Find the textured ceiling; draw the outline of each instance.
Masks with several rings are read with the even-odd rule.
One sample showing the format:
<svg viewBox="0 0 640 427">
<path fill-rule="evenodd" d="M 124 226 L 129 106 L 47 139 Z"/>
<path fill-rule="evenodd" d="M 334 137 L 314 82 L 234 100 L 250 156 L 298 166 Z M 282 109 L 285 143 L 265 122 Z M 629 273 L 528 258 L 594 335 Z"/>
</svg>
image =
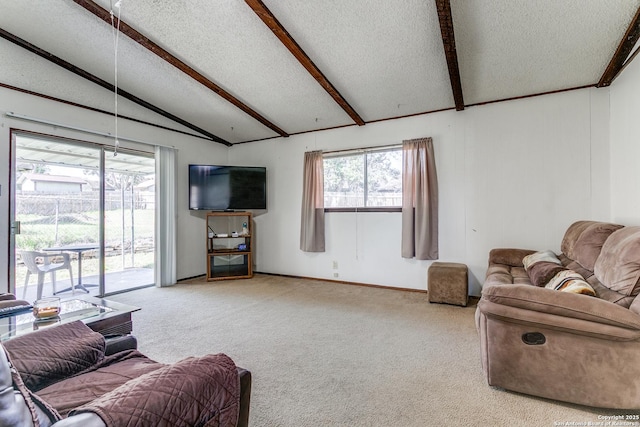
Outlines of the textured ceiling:
<svg viewBox="0 0 640 427">
<path fill-rule="evenodd" d="M 255 112 L 253 117 L 123 34 L 118 37 L 118 87 L 192 125 L 191 129 L 121 97 L 117 109 L 121 115 L 195 134 L 194 126 L 231 143 L 278 137 L 278 129 L 290 134 L 355 124 L 353 120 L 287 49 L 244 0 L 183 0 L 179 1 L 121 0 L 121 17 L 123 21 Z M 349 105 L 366 122 L 374 121 L 456 107 L 454 99 L 435 1 L 411 0 L 394 1 L 382 0 L 263 0 L 264 4 Z M 469 105 L 597 84 L 640 6 L 640 0 L 474 0 L 450 0 L 464 104 Z M 72 0 L 0 0 L 0 28 L 110 83 L 114 83 L 114 33 L 109 25 Z M 0 83 L 110 112 L 114 111 L 114 94 L 2 38 L 0 42 Z M 110 0 L 95 1 L 106 10 L 112 9 Z M 269 127 L 255 118 L 256 114 L 273 125 Z"/>
<path fill-rule="evenodd" d="M 313 60 L 365 121 L 370 121 L 452 107 L 453 102 L 435 2 L 420 0 L 405 0 L 400 3 L 386 0 L 303 2 L 296 0 L 266 0 L 265 4 L 306 52 L 312 53 Z"/>
<path fill-rule="evenodd" d="M 466 105 L 521 96 L 526 92 L 533 94 L 593 84 L 598 82 L 639 5 L 637 1 L 595 0 L 563 1 L 553 0 L 513 0 L 507 1 L 475 0 L 470 8 L 468 2 L 452 1 L 452 9 L 462 84 Z"/>
</svg>

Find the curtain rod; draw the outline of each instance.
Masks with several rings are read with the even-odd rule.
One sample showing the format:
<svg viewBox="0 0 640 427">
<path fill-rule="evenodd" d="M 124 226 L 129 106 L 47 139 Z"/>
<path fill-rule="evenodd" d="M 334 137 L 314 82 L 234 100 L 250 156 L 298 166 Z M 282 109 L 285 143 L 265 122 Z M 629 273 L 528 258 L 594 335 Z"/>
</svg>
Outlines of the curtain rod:
<svg viewBox="0 0 640 427">
<path fill-rule="evenodd" d="M 322 151 L 324 155 L 325 154 L 329 154 L 345 152 L 350 152 L 363 151 L 377 149 L 394 148 L 398 148 L 402 146 L 402 144 L 400 143 L 394 143 L 396 144 L 391 144 L 379 146 L 373 146 L 357 148 L 337 150 L 327 151 Z"/>
<path fill-rule="evenodd" d="M 85 133 L 115 139 L 115 136 L 110 133 L 97 131 L 58 123 L 42 119 L 27 116 L 7 111 L 4 115 L 7 117 L 36 123 L 48 125 L 61 128 Z M 162 144 L 154 144 L 149 142 L 126 137 L 118 136 L 119 141 L 120 140 L 144 144 L 153 146 Z M 165 145 L 161 145 L 165 147 L 174 148 L 176 147 Z"/>
</svg>

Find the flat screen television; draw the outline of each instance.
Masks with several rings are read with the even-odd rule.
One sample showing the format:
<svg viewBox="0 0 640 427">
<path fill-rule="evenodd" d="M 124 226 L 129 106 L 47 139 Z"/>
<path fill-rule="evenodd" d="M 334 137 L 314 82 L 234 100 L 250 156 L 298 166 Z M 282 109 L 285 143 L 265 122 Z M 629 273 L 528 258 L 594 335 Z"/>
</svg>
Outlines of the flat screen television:
<svg viewBox="0 0 640 427">
<path fill-rule="evenodd" d="M 266 167 L 227 166 L 215 165 L 189 165 L 189 210 L 241 210 L 266 209 Z"/>
</svg>

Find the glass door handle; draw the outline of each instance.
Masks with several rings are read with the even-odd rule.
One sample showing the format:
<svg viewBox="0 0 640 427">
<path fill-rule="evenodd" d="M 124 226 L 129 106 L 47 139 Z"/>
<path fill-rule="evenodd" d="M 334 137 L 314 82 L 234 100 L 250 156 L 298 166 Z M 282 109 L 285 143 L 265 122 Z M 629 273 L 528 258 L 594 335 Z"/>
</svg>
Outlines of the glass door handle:
<svg viewBox="0 0 640 427">
<path fill-rule="evenodd" d="M 21 233 L 20 221 L 14 221 L 11 226 L 10 228 L 11 230 L 11 234 L 12 234 L 16 235 Z"/>
</svg>

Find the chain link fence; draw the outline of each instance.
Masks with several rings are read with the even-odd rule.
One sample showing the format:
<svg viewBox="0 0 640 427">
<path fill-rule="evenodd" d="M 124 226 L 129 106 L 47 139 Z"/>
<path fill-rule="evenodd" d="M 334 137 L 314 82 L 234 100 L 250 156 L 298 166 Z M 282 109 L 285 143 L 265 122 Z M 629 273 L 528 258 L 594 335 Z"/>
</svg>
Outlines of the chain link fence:
<svg viewBox="0 0 640 427">
<path fill-rule="evenodd" d="M 20 234 L 16 234 L 16 265 L 17 283 L 27 273 L 20 256 L 21 251 L 40 251 L 45 248 L 99 242 L 99 191 L 85 191 L 71 193 L 33 193 L 16 195 L 16 218 L 20 223 Z M 153 265 L 155 210 L 155 193 L 148 191 L 111 191 L 105 193 L 105 256 L 109 269 L 123 269 L 127 267 L 146 267 Z M 89 268 L 92 259 L 98 260 L 99 251 L 87 251 L 81 256 L 89 262 L 85 264 Z M 77 260 L 77 254 L 71 253 L 72 260 Z"/>
</svg>

